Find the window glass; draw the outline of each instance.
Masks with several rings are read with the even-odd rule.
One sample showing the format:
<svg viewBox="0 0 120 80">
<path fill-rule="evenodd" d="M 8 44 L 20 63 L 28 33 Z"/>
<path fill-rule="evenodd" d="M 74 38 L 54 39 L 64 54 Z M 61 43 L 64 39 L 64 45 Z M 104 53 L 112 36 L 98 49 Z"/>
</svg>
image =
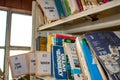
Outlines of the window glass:
<svg viewBox="0 0 120 80">
<path fill-rule="evenodd" d="M 31 46 L 32 32 L 32 16 L 28 15 L 20 14 L 16 13 L 12 13 L 12 17 L 11 30 L 11 40 L 10 45 L 15 46 Z"/>
<path fill-rule="evenodd" d="M 5 44 L 5 38 L 6 26 L 7 15 L 7 11 L 4 11 L 0 10 L 0 46 L 4 46 Z"/>
<path fill-rule="evenodd" d="M 4 62 L 4 49 L 0 49 L 0 67 L 3 72 Z"/>
</svg>

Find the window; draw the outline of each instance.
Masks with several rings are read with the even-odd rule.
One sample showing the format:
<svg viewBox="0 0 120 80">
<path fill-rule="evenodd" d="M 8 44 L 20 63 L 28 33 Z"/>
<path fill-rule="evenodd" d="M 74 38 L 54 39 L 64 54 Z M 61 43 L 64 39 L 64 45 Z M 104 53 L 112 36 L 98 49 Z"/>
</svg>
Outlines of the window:
<svg viewBox="0 0 120 80">
<path fill-rule="evenodd" d="M 3 49 L 5 45 L 5 39 L 6 27 L 7 13 L 7 11 L 4 11 L 0 10 L 0 48 L 1 46 L 0 51 L 0 67 L 3 72 L 4 60 L 4 49 Z"/>
<path fill-rule="evenodd" d="M 7 11 L 1 11 L 0 9 L 0 46 L 4 46 L 5 44 L 5 38 L 6 26 L 7 13 Z"/>
<path fill-rule="evenodd" d="M 31 41 L 32 37 L 31 39 L 32 33 L 32 16 L 21 14 L 16 13 L 12 13 L 12 17 L 11 30 L 11 40 L 10 45 L 15 46 L 31 46 Z"/>
</svg>

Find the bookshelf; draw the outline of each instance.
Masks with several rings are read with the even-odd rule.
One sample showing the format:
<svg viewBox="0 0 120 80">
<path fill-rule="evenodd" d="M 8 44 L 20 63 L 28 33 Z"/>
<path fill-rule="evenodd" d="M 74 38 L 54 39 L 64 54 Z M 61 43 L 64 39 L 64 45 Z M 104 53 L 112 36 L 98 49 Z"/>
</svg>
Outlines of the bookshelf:
<svg viewBox="0 0 120 80">
<path fill-rule="evenodd" d="M 97 7 L 92 8 L 78 13 L 71 15 L 62 19 L 56 21 L 49 24 L 48 24 L 41 26 L 38 25 L 38 29 L 39 31 L 46 30 L 62 30 L 73 33 L 77 32 L 88 31 L 88 29 L 95 30 L 106 28 L 111 28 L 111 27 L 120 25 L 120 18 L 119 20 L 120 14 L 119 14 L 120 12 L 119 7 L 120 9 L 120 4 L 119 0 L 115 0 L 104 4 Z M 92 22 L 88 20 L 87 19 L 86 21 L 82 19 L 84 18 L 89 15 L 97 15 L 101 17 L 99 18 L 103 17 L 105 17 L 96 21 Z M 104 23 L 101 22 L 105 21 L 104 22 Z M 79 23 L 80 21 L 81 23 L 81 24 Z M 74 28 L 72 27 L 73 25 L 74 27 Z M 76 24 L 77 22 L 77 26 Z M 108 14 L 109 13 L 111 14 Z M 104 15 L 105 14 L 107 15 Z M 83 22 L 85 23 L 82 23 Z M 92 27 L 93 26 L 95 27 Z M 102 27 L 99 27 L 100 26 Z"/>
<path fill-rule="evenodd" d="M 109 30 L 120 30 L 120 0 L 114 0 L 96 7 L 80 12 L 77 13 L 66 17 L 59 20 L 55 21 L 51 23 L 40 26 L 38 21 L 37 20 L 37 15 L 39 15 L 36 11 L 38 8 L 39 10 L 38 4 L 34 1 L 33 0 L 32 12 L 33 22 L 32 39 L 32 50 L 35 50 L 36 48 L 36 40 L 37 36 L 41 34 L 41 33 L 47 31 L 45 32 L 51 31 L 49 32 L 56 31 L 63 31 L 63 33 L 69 33 L 74 34 L 79 33 L 83 33 L 91 31 Z M 45 76 L 45 78 L 39 77 L 45 80 L 54 80 L 54 79 L 50 77 L 46 78 Z M 93 21 L 93 17 L 92 19 L 91 16 L 97 18 L 97 20 Z"/>
</svg>

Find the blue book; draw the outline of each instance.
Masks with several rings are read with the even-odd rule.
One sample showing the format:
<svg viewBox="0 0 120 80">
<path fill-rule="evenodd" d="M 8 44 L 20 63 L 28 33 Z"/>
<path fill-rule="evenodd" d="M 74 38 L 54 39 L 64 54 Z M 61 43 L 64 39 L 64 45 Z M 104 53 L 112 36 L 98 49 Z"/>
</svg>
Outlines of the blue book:
<svg viewBox="0 0 120 80">
<path fill-rule="evenodd" d="M 58 80 L 67 80 L 67 76 L 66 65 L 66 61 L 63 47 L 61 46 L 53 46 L 52 49 L 52 53 L 53 65 L 53 69 L 54 77 Z"/>
<path fill-rule="evenodd" d="M 57 45 L 62 46 L 63 44 L 63 39 L 61 38 L 53 38 L 53 45 Z"/>
<path fill-rule="evenodd" d="M 61 0 L 54 0 L 58 11 L 59 16 L 61 17 L 65 17 L 66 15 L 63 8 Z"/>
<path fill-rule="evenodd" d="M 91 80 L 103 80 L 99 70 L 95 61 L 94 62 L 94 58 L 88 45 L 86 41 L 84 40 L 86 39 L 82 39 L 80 42 L 80 43 L 82 47 L 83 52 L 85 57 L 86 62 L 88 66 L 89 72 L 90 72 Z"/>
<path fill-rule="evenodd" d="M 107 72 L 109 77 L 113 79 L 111 80 L 120 80 L 120 36 L 119 38 L 120 34 L 120 31 L 119 33 L 119 37 L 117 34 L 111 31 L 107 31 L 105 32 L 98 32 L 86 33 L 85 36 L 86 40 L 87 40 L 91 47 L 94 51 L 96 55 L 100 61 L 103 67 L 106 71 Z"/>
</svg>

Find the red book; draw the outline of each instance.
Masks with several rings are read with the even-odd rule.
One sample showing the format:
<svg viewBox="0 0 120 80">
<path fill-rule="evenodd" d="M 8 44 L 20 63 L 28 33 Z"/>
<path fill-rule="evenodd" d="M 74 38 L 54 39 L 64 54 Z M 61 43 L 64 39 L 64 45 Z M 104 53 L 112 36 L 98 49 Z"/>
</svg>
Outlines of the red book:
<svg viewBox="0 0 120 80">
<path fill-rule="evenodd" d="M 109 0 L 103 0 L 104 4 L 105 3 L 109 2 Z"/>
<path fill-rule="evenodd" d="M 74 36 L 63 34 L 56 34 L 56 36 L 55 34 L 56 38 L 60 38 L 65 39 L 75 40 L 77 38 Z"/>
<path fill-rule="evenodd" d="M 82 0 L 76 0 L 77 3 L 80 11 L 83 11 L 83 7 L 81 1 Z"/>
</svg>

